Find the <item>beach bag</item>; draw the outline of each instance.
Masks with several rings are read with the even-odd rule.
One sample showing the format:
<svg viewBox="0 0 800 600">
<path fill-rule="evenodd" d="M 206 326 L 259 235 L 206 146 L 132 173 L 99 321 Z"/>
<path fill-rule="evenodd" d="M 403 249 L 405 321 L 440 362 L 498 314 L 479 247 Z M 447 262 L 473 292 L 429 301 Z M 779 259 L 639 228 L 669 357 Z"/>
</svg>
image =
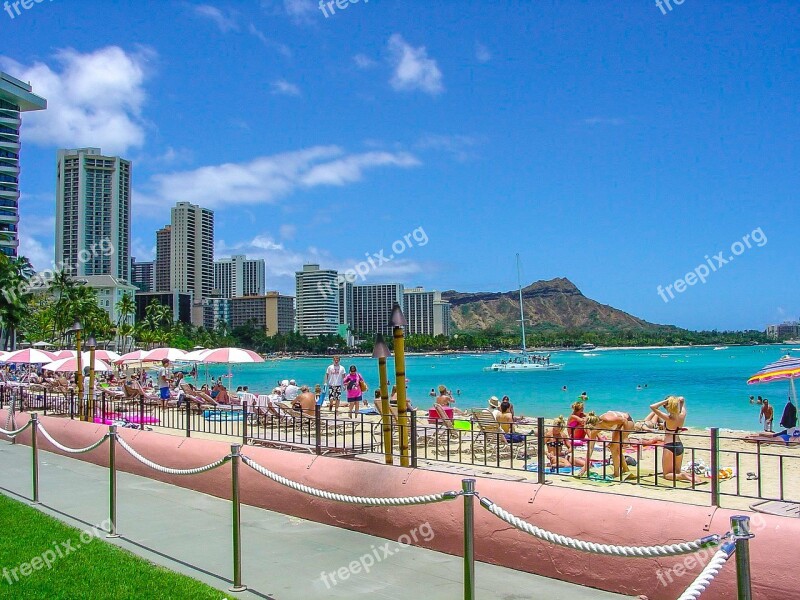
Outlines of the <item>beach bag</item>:
<svg viewBox="0 0 800 600">
<path fill-rule="evenodd" d="M 364 392 L 368 391 L 369 388 L 366 382 L 362 376 L 359 381 L 360 391 Z"/>
</svg>

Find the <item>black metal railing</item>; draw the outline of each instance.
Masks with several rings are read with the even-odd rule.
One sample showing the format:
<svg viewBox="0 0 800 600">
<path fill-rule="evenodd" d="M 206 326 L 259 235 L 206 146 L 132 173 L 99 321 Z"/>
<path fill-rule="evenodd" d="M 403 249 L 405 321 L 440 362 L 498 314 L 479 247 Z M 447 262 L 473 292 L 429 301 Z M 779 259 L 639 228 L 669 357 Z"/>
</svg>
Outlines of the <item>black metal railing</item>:
<svg viewBox="0 0 800 600">
<path fill-rule="evenodd" d="M 141 397 L 128 399 L 100 390 L 94 400 L 94 421 L 100 423 L 123 423 L 129 427 L 173 429 L 188 437 L 197 432 L 239 439 L 245 444 L 256 444 L 291 450 L 300 449 L 317 454 L 374 454 L 388 456 L 392 464 L 416 467 L 420 460 L 534 473 L 539 483 L 576 478 L 586 462 L 586 442 L 551 438 L 544 418 L 509 425 L 509 431 L 481 429 L 476 422 L 460 420 L 459 427 L 469 424 L 468 431 L 436 418 L 421 419 L 415 410 L 404 419 L 393 415 L 388 418 L 391 446 L 387 449 L 382 418 L 358 414 L 351 418 L 334 413 L 324 415 L 318 405 L 314 411 L 295 411 L 283 406 L 204 406 L 192 401 L 168 402 Z M 710 495 L 710 503 L 719 507 L 722 496 L 752 499 L 800 502 L 800 489 L 795 482 L 800 456 L 778 438 L 773 442 L 758 438 L 747 444 L 742 437 L 722 436 L 714 427 L 707 433 L 680 433 L 684 451 L 679 460 L 675 452 L 665 452 L 662 433 L 625 432 L 634 436 L 625 440 L 622 455 L 628 468 L 616 467 L 610 455 L 619 453 L 619 443 L 611 439 L 597 439 L 588 476 L 595 484 L 622 483 L 645 487 L 669 487 Z M 56 392 L 42 388 L 1 385 L 0 406 L 8 406 L 13 400 L 17 409 L 76 419 L 86 415 L 86 399 L 77 399 L 74 392 Z M 670 471 L 681 476 L 664 475 Z"/>
</svg>

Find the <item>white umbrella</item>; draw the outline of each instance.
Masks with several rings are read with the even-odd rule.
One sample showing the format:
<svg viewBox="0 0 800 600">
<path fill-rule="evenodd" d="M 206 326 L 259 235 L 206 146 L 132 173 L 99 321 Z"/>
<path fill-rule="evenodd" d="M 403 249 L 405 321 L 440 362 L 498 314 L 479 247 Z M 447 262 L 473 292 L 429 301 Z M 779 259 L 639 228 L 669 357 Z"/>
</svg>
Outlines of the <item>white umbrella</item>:
<svg viewBox="0 0 800 600">
<path fill-rule="evenodd" d="M 95 358 L 108 362 L 116 362 L 121 358 L 119 354 L 115 352 L 109 350 L 103 349 L 95 350 Z"/>
<path fill-rule="evenodd" d="M 158 348 L 145 353 L 141 360 L 146 361 L 160 362 L 164 359 L 167 359 L 171 361 L 184 360 L 186 353 L 180 349 L 170 348 Z"/>
<path fill-rule="evenodd" d="M 32 343 L 32 347 L 37 348 L 46 348 L 51 347 L 54 345 L 44 341 L 40 341 L 33 344 Z"/>
<path fill-rule="evenodd" d="M 259 363 L 264 362 L 264 358 L 252 351 L 233 347 L 210 350 L 199 360 L 204 363 Z"/>
<path fill-rule="evenodd" d="M 50 363 L 43 366 L 44 370 L 56 372 L 77 372 L 77 358 L 65 358 Z M 112 370 L 111 366 L 101 360 L 96 358 L 94 362 L 94 371 L 110 371 Z M 86 368 L 89 364 L 90 360 L 88 353 L 82 353 L 82 368 Z"/>
<path fill-rule="evenodd" d="M 193 362 L 202 362 L 203 356 L 212 350 L 207 349 L 204 348 L 200 349 L 196 349 L 186 354 L 181 359 L 182 361 Z"/>
<path fill-rule="evenodd" d="M 7 352 L 3 351 L 4 352 L 0 352 L 0 362 L 6 362 L 6 358 L 10 353 L 11 352 Z"/>
<path fill-rule="evenodd" d="M 134 350 L 136 351 L 129 352 L 119 357 L 115 362 L 123 363 L 134 362 L 142 362 L 143 357 L 148 351 L 140 350 Z"/>
<path fill-rule="evenodd" d="M 54 354 L 49 352 L 36 349 L 26 349 L 24 350 L 19 350 L 11 353 L 5 358 L 6 362 L 14 363 L 37 364 L 43 364 L 52 362 L 54 359 Z"/>
</svg>

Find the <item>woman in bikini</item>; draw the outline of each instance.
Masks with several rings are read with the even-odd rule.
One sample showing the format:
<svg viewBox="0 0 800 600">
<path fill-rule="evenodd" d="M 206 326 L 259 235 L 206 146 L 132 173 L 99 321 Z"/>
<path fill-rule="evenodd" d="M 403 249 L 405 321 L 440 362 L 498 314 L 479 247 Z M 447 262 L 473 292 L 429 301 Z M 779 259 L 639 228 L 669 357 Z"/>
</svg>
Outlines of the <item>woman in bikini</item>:
<svg viewBox="0 0 800 600">
<path fill-rule="evenodd" d="M 569 467 L 573 465 L 581 467 L 585 465 L 584 459 L 575 456 L 571 451 L 572 445 L 570 439 L 565 433 L 565 420 L 563 416 L 559 416 L 554 421 L 551 427 L 546 430 L 545 436 L 547 451 L 548 466 L 552 468 Z"/>
<path fill-rule="evenodd" d="M 663 401 L 651 405 L 651 410 L 665 422 L 665 429 L 662 462 L 663 477 L 668 480 L 692 482 L 693 478 L 681 471 L 684 450 L 684 446 L 680 438 L 679 433 L 682 429 L 686 419 L 686 413 L 685 398 L 676 396 L 669 396 Z M 667 413 L 662 412 L 661 408 L 666 408 Z"/>
<path fill-rule="evenodd" d="M 599 416 L 591 412 L 586 416 L 585 425 L 587 433 L 587 452 L 586 461 L 578 476 L 582 476 L 590 471 L 592 455 L 596 441 L 602 431 L 610 431 L 612 435 L 610 452 L 614 470 L 614 478 L 626 478 L 630 471 L 623 455 L 625 442 L 635 428 L 635 423 L 629 413 L 617 411 L 608 411 Z"/>
</svg>

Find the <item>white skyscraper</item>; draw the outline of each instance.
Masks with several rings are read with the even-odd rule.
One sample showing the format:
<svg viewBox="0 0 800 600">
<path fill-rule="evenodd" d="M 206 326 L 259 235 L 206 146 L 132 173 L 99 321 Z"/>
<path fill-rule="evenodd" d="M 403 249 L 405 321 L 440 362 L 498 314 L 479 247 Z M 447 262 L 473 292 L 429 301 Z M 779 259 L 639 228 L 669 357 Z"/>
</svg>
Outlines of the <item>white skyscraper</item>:
<svg viewBox="0 0 800 600">
<path fill-rule="evenodd" d="M 441 292 L 435 291 L 427 292 L 422 287 L 404 289 L 404 301 L 403 308 L 407 323 L 406 332 L 410 334 L 417 334 L 434 336 L 439 335 L 450 336 L 450 303 L 441 299 Z"/>
<path fill-rule="evenodd" d="M 302 271 L 296 272 L 296 310 L 297 330 L 300 334 L 312 337 L 327 334 L 337 334 L 339 322 L 339 298 L 338 273 L 334 270 L 320 270 L 319 264 L 305 264 Z"/>
<path fill-rule="evenodd" d="M 118 157 L 104 156 L 99 148 L 59 149 L 57 157 L 56 224 L 56 260 L 71 269 L 71 274 L 75 276 L 109 275 L 120 280 L 130 282 L 130 210 L 131 162 Z"/>
<path fill-rule="evenodd" d="M 265 259 L 248 259 L 243 255 L 235 255 L 230 258 L 217 260 L 214 264 L 214 287 L 215 293 L 224 298 L 236 298 L 250 296 L 263 296 L 266 290 L 265 279 Z"/>
<path fill-rule="evenodd" d="M 18 211 L 20 166 L 19 161 L 21 117 L 22 112 L 44 110 L 47 106 L 46 100 L 33 94 L 31 86 L 0 71 L 0 252 L 12 257 L 17 255 L 19 215 Z"/>
</svg>

